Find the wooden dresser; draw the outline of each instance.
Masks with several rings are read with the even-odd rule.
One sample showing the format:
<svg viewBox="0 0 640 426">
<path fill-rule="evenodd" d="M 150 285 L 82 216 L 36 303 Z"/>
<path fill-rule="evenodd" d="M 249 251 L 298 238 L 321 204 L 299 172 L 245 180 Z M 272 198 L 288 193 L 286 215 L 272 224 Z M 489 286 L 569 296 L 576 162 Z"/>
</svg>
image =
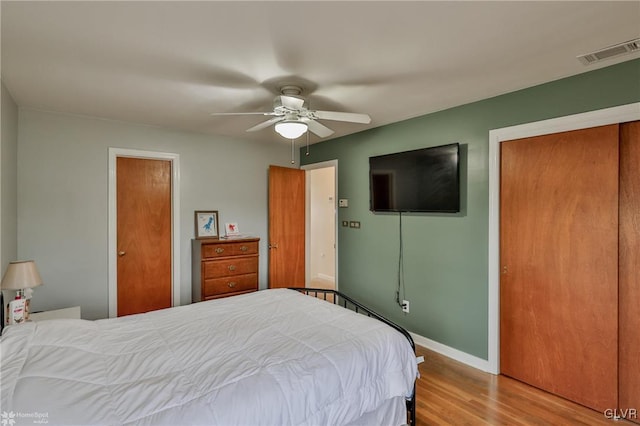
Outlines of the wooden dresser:
<svg viewBox="0 0 640 426">
<path fill-rule="evenodd" d="M 192 301 L 196 302 L 251 292 L 258 290 L 259 244 L 259 238 L 237 238 L 235 239 L 206 239 L 192 240 Z"/>
</svg>

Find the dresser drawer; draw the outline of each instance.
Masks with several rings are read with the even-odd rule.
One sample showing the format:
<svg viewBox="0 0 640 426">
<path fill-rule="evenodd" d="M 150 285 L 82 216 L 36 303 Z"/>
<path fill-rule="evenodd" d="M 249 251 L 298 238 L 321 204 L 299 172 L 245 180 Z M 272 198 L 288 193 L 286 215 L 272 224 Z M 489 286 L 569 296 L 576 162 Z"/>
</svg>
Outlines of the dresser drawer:
<svg viewBox="0 0 640 426">
<path fill-rule="evenodd" d="M 252 241 L 250 242 L 238 242 L 228 243 L 208 244 L 203 246 L 202 251 L 202 255 L 203 259 L 240 255 L 258 254 L 258 241 Z"/>
<path fill-rule="evenodd" d="M 236 258 L 203 262 L 203 279 L 215 278 L 220 277 L 253 273 L 257 273 L 258 269 L 258 257 L 243 257 L 241 258 Z"/>
<path fill-rule="evenodd" d="M 224 239 L 192 239 L 192 301 L 197 302 L 257 291 L 259 286 L 259 238 L 250 237 L 246 238 Z"/>
<path fill-rule="evenodd" d="M 206 279 L 204 282 L 204 298 L 211 298 L 215 296 L 224 295 L 231 293 L 251 291 L 257 291 L 258 285 L 258 281 L 257 274 L 253 273 L 254 274 L 249 274 L 219 278 Z"/>
</svg>

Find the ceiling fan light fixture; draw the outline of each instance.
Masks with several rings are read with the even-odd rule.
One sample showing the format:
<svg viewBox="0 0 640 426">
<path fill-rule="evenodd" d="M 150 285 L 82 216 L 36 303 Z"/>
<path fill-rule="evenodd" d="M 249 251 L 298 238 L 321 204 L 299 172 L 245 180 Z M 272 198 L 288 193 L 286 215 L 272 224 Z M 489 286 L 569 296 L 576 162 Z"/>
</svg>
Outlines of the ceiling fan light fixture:
<svg viewBox="0 0 640 426">
<path fill-rule="evenodd" d="M 285 120 L 287 121 L 282 121 L 275 124 L 275 131 L 285 138 L 290 139 L 295 139 L 301 136 L 308 130 L 308 126 L 304 123 L 299 121 Z"/>
</svg>

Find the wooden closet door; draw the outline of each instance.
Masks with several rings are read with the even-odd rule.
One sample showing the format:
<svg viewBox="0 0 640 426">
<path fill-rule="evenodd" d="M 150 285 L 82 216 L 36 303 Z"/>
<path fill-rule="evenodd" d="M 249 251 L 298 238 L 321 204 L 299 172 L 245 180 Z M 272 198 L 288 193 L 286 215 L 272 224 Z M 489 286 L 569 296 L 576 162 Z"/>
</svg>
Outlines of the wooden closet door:
<svg viewBox="0 0 640 426">
<path fill-rule="evenodd" d="M 117 246 L 118 253 L 117 268 L 117 316 L 141 313 L 171 307 L 172 303 L 172 263 L 171 252 L 172 248 L 171 203 L 171 161 L 139 158 L 118 157 L 116 170 L 117 178 Z"/>
<path fill-rule="evenodd" d="M 640 122 L 622 123 L 620 131 L 620 200 L 619 297 L 619 405 L 621 410 L 619 414 L 631 413 L 630 409 L 640 410 L 640 275 L 638 269 L 640 260 Z M 636 410 L 636 418 L 629 419 L 640 423 L 639 414 Z"/>
<path fill-rule="evenodd" d="M 618 125 L 614 125 L 504 142 L 501 146 L 501 268 L 500 293 L 501 373 L 600 411 L 617 406 L 618 330 Z"/>
</svg>

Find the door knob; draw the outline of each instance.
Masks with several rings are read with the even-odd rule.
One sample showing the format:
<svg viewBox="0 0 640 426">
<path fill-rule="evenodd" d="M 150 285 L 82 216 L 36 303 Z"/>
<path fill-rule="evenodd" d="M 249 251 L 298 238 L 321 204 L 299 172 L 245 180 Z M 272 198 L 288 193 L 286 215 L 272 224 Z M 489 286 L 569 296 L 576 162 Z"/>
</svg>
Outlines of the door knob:
<svg viewBox="0 0 640 426">
<path fill-rule="evenodd" d="M 269 244 L 268 248 L 270 249 L 274 248 L 277 249 L 278 247 L 278 243 L 273 243 Z"/>
<path fill-rule="evenodd" d="M 118 254 L 119 257 L 121 257 L 125 255 L 127 253 L 124 251 L 119 251 Z"/>
</svg>

